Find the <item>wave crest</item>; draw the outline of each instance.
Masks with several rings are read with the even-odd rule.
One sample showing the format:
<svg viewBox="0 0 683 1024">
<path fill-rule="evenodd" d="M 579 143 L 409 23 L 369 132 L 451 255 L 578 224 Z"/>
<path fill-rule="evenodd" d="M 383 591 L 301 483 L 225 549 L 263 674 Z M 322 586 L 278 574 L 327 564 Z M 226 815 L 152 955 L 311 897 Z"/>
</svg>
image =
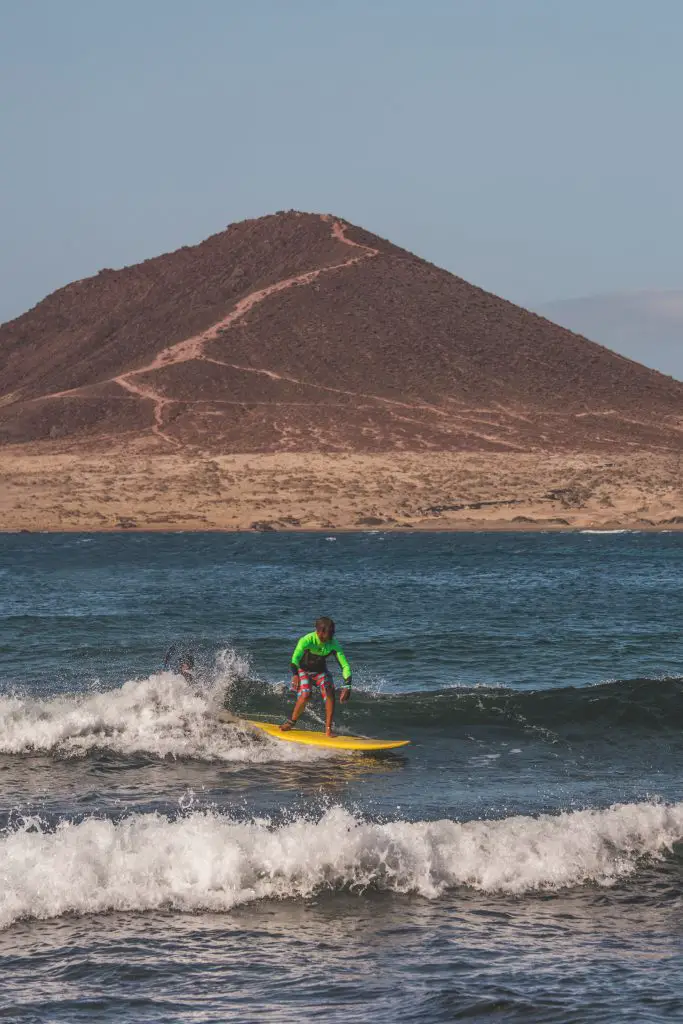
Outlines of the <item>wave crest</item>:
<svg viewBox="0 0 683 1024">
<path fill-rule="evenodd" d="M 239 727 L 217 722 L 216 712 L 222 705 L 225 689 L 225 679 L 210 689 L 195 688 L 173 672 L 160 672 L 145 679 L 128 681 L 118 689 L 40 699 L 24 696 L 0 697 L 0 753 L 9 754 L 49 752 L 65 756 L 83 756 L 102 748 L 119 755 L 149 754 L 158 757 L 189 758 L 210 761 L 300 761 L 326 755 L 259 736 Z"/>
<path fill-rule="evenodd" d="M 53 831 L 45 831 L 39 820 L 29 819 L 0 837 L 0 928 L 22 918 L 52 918 L 70 912 L 90 914 L 112 911 L 142 911 L 165 908 L 187 911 L 226 911 L 237 905 L 265 898 L 306 897 L 328 890 L 362 891 L 370 887 L 435 899 L 454 887 L 465 886 L 485 891 L 518 894 L 539 889 L 552 890 L 588 883 L 610 885 L 633 872 L 643 856 L 662 857 L 683 834 L 683 803 L 672 805 L 640 803 L 535 817 L 518 816 L 496 821 L 369 822 L 336 805 L 315 821 L 303 817 L 275 826 L 263 819 L 242 823 L 212 812 L 195 812 L 172 821 L 158 814 L 135 814 L 116 822 L 95 818 L 76 823 L 64 821 Z"/>
</svg>

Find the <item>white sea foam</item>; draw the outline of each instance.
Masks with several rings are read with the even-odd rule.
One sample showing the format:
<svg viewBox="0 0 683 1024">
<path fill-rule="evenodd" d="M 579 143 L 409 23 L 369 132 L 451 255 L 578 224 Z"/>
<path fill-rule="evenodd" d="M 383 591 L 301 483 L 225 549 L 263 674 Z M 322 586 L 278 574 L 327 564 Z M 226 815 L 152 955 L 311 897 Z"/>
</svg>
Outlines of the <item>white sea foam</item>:
<svg viewBox="0 0 683 1024">
<path fill-rule="evenodd" d="M 578 532 L 582 534 L 602 534 L 606 535 L 621 534 L 643 532 L 638 530 L 618 529 L 583 529 Z"/>
<path fill-rule="evenodd" d="M 276 760 L 295 761 L 309 760 L 326 754 L 262 736 L 239 726 L 222 724 L 215 718 L 227 686 L 223 677 L 209 690 L 191 685 L 183 677 L 171 672 L 161 672 L 144 679 L 128 681 L 118 689 L 40 699 L 28 696 L 0 696 L 0 753 L 54 752 L 63 755 L 84 755 L 96 749 L 105 749 L 121 755 L 145 753 L 160 757 L 192 758 L 201 760 L 263 762 Z"/>
<path fill-rule="evenodd" d="M 226 911 L 235 906 L 263 898 L 300 897 L 342 888 L 359 891 L 371 886 L 398 893 L 415 893 L 433 900 L 454 886 L 514 894 L 542 889 L 551 890 L 588 883 L 610 885 L 635 871 L 642 856 L 660 857 L 683 835 L 683 802 L 672 806 L 643 803 L 528 818 L 519 816 L 497 821 L 368 823 L 340 807 L 331 808 L 317 821 L 302 818 L 274 827 L 266 820 L 238 822 L 212 812 L 195 812 L 172 821 L 157 814 L 132 815 L 115 824 L 105 818 L 63 823 L 54 831 L 48 831 L 34 818 L 0 836 L 0 928 L 22 918 L 49 918 L 72 912 L 90 914 L 113 910 L 141 911 L 163 908 L 191 911 Z"/>
</svg>

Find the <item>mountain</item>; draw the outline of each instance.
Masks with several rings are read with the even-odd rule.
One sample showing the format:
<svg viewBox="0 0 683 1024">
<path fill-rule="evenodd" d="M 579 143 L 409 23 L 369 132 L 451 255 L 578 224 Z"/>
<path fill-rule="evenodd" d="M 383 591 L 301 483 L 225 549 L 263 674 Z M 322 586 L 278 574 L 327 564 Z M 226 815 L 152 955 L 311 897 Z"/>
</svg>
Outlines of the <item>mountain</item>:
<svg viewBox="0 0 683 1024">
<path fill-rule="evenodd" d="M 332 216 L 288 212 L 237 223 L 199 244 L 120 270 L 107 270 L 58 290 L 22 316 L 0 328 L 0 443 L 37 442 L 45 446 L 111 448 L 148 437 L 151 450 L 224 452 L 442 450 L 482 451 L 583 450 L 635 446 L 680 451 L 683 443 L 683 385 L 474 286 L 353 225 Z"/>
<path fill-rule="evenodd" d="M 552 302 L 539 307 L 538 312 L 559 324 L 601 343 L 630 358 L 636 359 L 683 382 L 683 290 L 669 290 L 606 294 Z"/>
</svg>

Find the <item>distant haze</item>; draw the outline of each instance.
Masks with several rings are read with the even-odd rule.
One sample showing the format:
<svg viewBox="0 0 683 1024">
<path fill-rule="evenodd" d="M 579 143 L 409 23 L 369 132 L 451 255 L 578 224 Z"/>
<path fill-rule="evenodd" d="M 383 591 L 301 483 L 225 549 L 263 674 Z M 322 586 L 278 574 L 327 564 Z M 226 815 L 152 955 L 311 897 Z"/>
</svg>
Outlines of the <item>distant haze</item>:
<svg viewBox="0 0 683 1024">
<path fill-rule="evenodd" d="M 558 324 L 578 333 L 619 353 L 679 380 L 683 380 L 683 290 L 651 291 L 605 294 L 547 303 L 537 307 L 537 312 Z"/>
</svg>

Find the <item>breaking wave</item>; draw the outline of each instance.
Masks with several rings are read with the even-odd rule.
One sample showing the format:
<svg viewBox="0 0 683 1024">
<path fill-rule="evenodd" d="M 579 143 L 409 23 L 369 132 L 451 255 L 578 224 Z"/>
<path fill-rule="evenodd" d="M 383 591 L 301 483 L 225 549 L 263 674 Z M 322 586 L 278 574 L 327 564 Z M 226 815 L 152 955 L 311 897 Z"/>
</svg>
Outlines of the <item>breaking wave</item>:
<svg viewBox="0 0 683 1024">
<path fill-rule="evenodd" d="M 369 888 L 436 899 L 451 889 L 462 887 L 515 895 L 540 890 L 553 891 L 589 883 L 607 887 L 636 871 L 643 858 L 663 859 L 683 835 L 683 802 L 672 805 L 638 803 L 534 817 L 517 816 L 495 821 L 370 822 L 336 805 L 316 820 L 301 817 L 277 826 L 262 818 L 243 823 L 213 812 L 194 812 L 173 820 L 157 814 L 134 814 L 116 822 L 100 818 L 61 822 L 53 831 L 33 817 L 0 833 L 0 928 L 22 918 L 51 918 L 68 913 L 93 914 L 109 911 L 147 911 L 157 909 L 224 912 L 240 904 L 267 898 L 303 898 L 329 891 L 363 892 Z"/>
<path fill-rule="evenodd" d="M 102 749 L 122 756 L 139 754 L 210 761 L 300 761 L 327 756 L 324 752 L 282 743 L 238 726 L 219 722 L 215 714 L 222 706 L 226 691 L 225 679 L 206 689 L 191 685 L 182 677 L 171 672 L 161 672 L 144 679 L 128 681 L 118 689 L 57 696 L 45 699 L 22 695 L 0 696 L 0 754 L 24 754 L 47 752 L 63 756 L 83 756 Z"/>
<path fill-rule="evenodd" d="M 52 753 L 58 756 L 83 756 L 103 750 L 122 756 L 135 755 L 208 761 L 304 761 L 331 756 L 325 752 L 282 743 L 232 724 L 217 722 L 216 713 L 227 701 L 238 715 L 258 714 L 274 720 L 286 713 L 282 687 L 251 679 L 228 659 L 210 686 L 192 685 L 171 671 L 124 683 L 121 688 L 40 698 L 24 694 L 0 696 L 0 754 Z M 614 681 L 583 688 L 571 687 L 530 691 L 499 687 L 455 687 L 440 691 L 374 694 L 355 689 L 352 703 L 339 713 L 339 731 L 370 735 L 423 736 L 427 734 L 458 735 L 473 727 L 507 728 L 516 733 L 550 737 L 569 734 L 574 741 L 598 735 L 601 741 L 623 743 L 623 734 L 667 736 L 670 743 L 678 743 L 683 729 L 683 678 Z M 323 727 L 319 706 L 306 711 L 312 727 Z"/>
</svg>

